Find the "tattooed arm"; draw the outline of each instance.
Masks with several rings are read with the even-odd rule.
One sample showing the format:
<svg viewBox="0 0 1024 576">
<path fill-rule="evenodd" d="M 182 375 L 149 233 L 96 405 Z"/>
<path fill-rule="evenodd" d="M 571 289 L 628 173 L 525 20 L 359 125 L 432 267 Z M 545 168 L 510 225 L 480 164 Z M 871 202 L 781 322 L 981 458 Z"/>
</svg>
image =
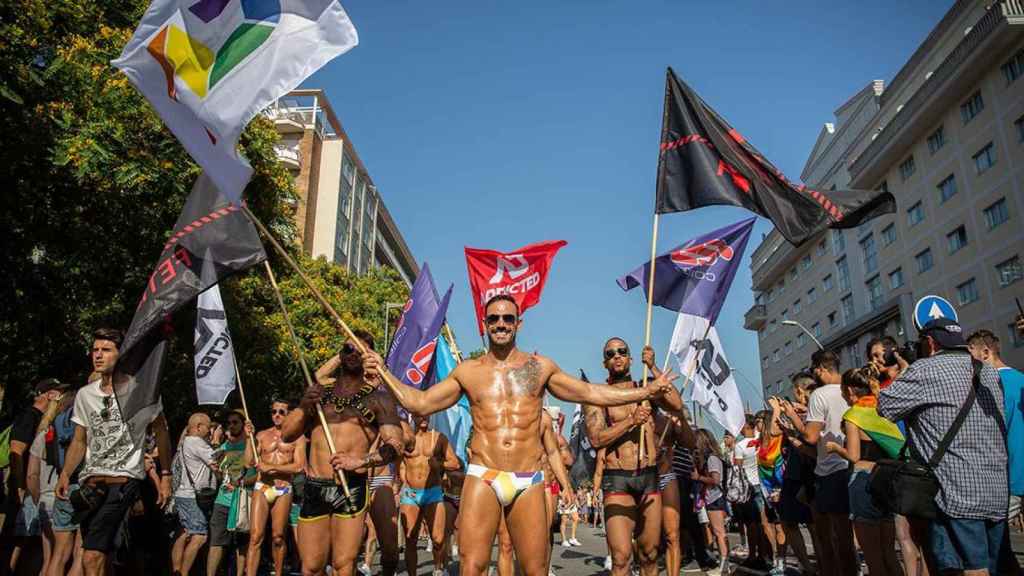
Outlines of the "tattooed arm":
<svg viewBox="0 0 1024 576">
<path fill-rule="evenodd" d="M 637 408 L 631 416 L 609 426 L 605 422 L 604 408 L 589 405 L 584 407 L 585 423 L 588 436 L 591 444 L 595 449 L 604 448 L 646 420 L 646 416 L 649 415 L 649 409 L 642 407 Z"/>
<path fill-rule="evenodd" d="M 616 406 L 634 403 L 645 400 L 660 398 L 674 389 L 672 383 L 677 377 L 670 371 L 662 375 L 647 386 L 640 388 L 622 389 L 604 385 L 596 385 L 579 380 L 570 376 L 564 372 L 552 361 L 548 359 L 543 359 L 549 366 L 548 371 L 551 375 L 548 379 L 548 389 L 555 397 L 568 402 L 579 403 L 600 406 Z"/>
</svg>

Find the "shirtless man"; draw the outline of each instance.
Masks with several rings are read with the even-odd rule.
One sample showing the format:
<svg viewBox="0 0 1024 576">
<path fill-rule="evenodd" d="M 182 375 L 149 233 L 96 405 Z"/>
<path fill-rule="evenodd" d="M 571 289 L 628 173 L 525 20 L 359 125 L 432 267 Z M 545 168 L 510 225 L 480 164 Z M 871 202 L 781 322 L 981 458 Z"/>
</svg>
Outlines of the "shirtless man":
<svg viewBox="0 0 1024 576">
<path fill-rule="evenodd" d="M 400 498 L 400 511 L 403 521 L 406 542 L 415 543 L 424 520 L 431 539 L 434 567 L 433 576 L 441 576 L 446 564 L 446 508 L 444 504 L 444 491 L 441 484 L 443 472 L 462 470 L 462 464 L 444 435 L 437 431 L 429 429 L 427 417 L 416 415 L 414 419 L 415 441 L 404 453 L 400 469 L 403 486 Z M 416 545 L 406 545 L 405 552 L 407 575 L 417 574 L 418 554 Z"/>
<path fill-rule="evenodd" d="M 367 469 L 392 462 L 404 448 L 396 405 L 390 395 L 365 383 L 362 365 L 364 360 L 353 340 L 346 342 L 339 353 L 324 364 L 317 372 L 317 383 L 306 390 L 298 409 L 289 413 L 281 427 L 282 441 L 294 442 L 310 431 L 310 451 L 304 495 L 299 521 L 297 542 L 304 576 L 320 576 L 329 558 L 335 575 L 352 576 L 362 541 L 365 514 L 369 502 Z M 321 425 L 316 408 L 318 403 L 322 404 L 329 430 L 325 431 Z M 355 336 L 372 348 L 372 336 L 357 330 Z M 347 497 L 337 477 L 343 473 L 351 493 Z M 337 452 L 332 455 L 326 439 L 327 432 L 331 434 Z M 384 574 L 394 574 L 394 564 L 382 567 Z M 369 448 L 379 436 L 378 450 L 372 453 Z"/>
<path fill-rule="evenodd" d="M 546 391 L 565 401 L 606 406 L 621 405 L 660 397 L 673 390 L 671 373 L 664 375 L 645 388 L 629 389 L 592 385 L 569 376 L 551 360 L 537 354 L 528 354 L 516 349 L 515 336 L 521 324 L 518 306 L 509 295 L 497 295 L 484 307 L 489 343 L 488 352 L 481 357 L 463 362 L 444 380 L 423 391 L 402 384 L 386 370 L 379 355 L 367 353 L 363 368 L 371 377 L 379 375 L 401 405 L 414 414 L 428 415 L 453 406 L 464 392 L 467 396 L 474 425 L 473 449 L 462 494 L 462 528 L 459 532 L 459 545 L 463 576 L 479 576 L 486 572 L 497 527 L 504 511 L 516 553 L 524 576 L 546 576 L 548 560 L 548 533 L 536 528 L 547 516 L 540 459 L 544 453 L 541 440 L 542 399 Z"/>
<path fill-rule="evenodd" d="M 655 426 L 658 442 L 658 482 L 662 503 L 662 531 L 665 542 L 665 565 L 668 574 L 678 574 L 681 566 L 680 520 L 682 516 L 679 482 L 673 468 L 673 457 L 676 444 L 693 449 L 695 442 L 695 437 L 685 418 L 681 418 L 677 415 L 660 411 L 655 417 Z"/>
<path fill-rule="evenodd" d="M 249 467 L 257 467 L 258 477 L 252 494 L 251 523 L 247 567 L 247 574 L 257 574 L 265 533 L 267 517 L 271 516 L 272 534 L 272 555 L 276 574 L 282 574 L 286 550 L 285 532 L 288 525 L 293 497 L 292 480 L 294 475 L 304 470 L 306 463 L 306 438 L 302 435 L 292 443 L 282 441 L 282 425 L 291 408 L 287 400 L 275 399 L 271 405 L 272 427 L 259 432 L 256 436 L 259 458 L 258 466 L 254 457 L 251 443 L 246 443 L 245 461 Z"/>
<path fill-rule="evenodd" d="M 606 539 L 612 558 L 612 576 L 628 576 L 633 553 L 632 540 L 636 535 L 641 570 L 644 576 L 657 576 L 657 551 L 661 530 L 661 498 L 658 487 L 657 462 L 658 458 L 657 439 L 650 407 L 645 401 L 629 405 L 607 408 L 584 406 L 585 421 L 590 442 L 596 448 L 604 448 L 602 483 L 606 520 Z M 612 338 L 605 342 L 603 350 L 604 363 L 609 375 L 607 389 L 634 391 L 640 386 L 630 378 L 631 359 L 628 345 L 620 338 Z M 681 411 L 682 401 L 678 392 L 673 388 L 654 402 L 663 409 L 672 412 Z M 661 379 L 661 374 L 655 365 L 653 348 L 645 347 L 642 358 L 655 377 Z M 641 437 L 645 443 L 644 461 L 638 463 Z"/>
</svg>

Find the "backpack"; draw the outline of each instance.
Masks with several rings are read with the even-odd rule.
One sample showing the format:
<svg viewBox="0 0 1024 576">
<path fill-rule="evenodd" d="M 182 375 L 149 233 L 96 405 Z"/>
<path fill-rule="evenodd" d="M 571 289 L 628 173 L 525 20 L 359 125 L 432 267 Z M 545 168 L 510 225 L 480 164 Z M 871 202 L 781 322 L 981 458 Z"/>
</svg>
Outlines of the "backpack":
<svg viewBox="0 0 1024 576">
<path fill-rule="evenodd" d="M 728 474 L 728 479 L 726 485 L 726 498 L 729 503 L 734 504 L 742 504 L 747 502 L 750 498 L 751 487 L 744 470 L 741 468 L 734 473 Z M 733 466 L 727 466 L 731 469 Z"/>
</svg>

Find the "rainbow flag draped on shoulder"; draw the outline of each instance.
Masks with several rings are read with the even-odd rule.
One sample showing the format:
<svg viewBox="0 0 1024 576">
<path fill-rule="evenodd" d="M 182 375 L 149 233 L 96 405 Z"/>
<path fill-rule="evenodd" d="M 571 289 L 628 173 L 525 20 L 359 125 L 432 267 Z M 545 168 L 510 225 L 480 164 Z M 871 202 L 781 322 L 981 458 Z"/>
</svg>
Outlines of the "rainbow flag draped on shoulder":
<svg viewBox="0 0 1024 576">
<path fill-rule="evenodd" d="M 781 449 L 783 437 L 779 435 L 774 437 L 763 435 L 757 453 L 757 458 L 759 474 L 764 492 L 769 495 L 774 490 L 781 489 L 782 485 L 784 469 L 784 460 Z"/>
<path fill-rule="evenodd" d="M 871 440 L 881 447 L 890 458 L 896 458 L 905 443 L 904 437 L 897 425 L 879 415 L 877 411 L 877 396 L 867 396 L 859 399 L 856 404 L 847 410 L 844 414 L 843 419 L 852 423 L 865 432 Z"/>
</svg>

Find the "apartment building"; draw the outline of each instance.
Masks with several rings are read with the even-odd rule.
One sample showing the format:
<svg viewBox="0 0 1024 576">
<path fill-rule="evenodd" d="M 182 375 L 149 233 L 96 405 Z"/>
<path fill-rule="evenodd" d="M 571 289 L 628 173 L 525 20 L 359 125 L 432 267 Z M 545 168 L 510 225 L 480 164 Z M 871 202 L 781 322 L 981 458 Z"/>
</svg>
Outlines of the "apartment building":
<svg viewBox="0 0 1024 576">
<path fill-rule="evenodd" d="M 300 242 L 306 254 L 331 260 L 358 274 L 365 273 L 374 267 L 385 266 L 395 269 L 409 286 L 415 281 L 419 268 L 409 248 L 350 139 L 344 130 L 323 90 L 319 89 L 304 89 L 291 92 L 266 110 L 264 114 L 273 121 L 281 138 L 276 150 L 279 161 L 290 169 L 298 194 L 295 217 Z"/>
<path fill-rule="evenodd" d="M 1001 337 L 1004 361 L 1024 367 L 1024 340 L 1011 327 L 1017 311 L 1015 297 L 1024 301 L 1024 193 L 1024 28 L 1024 1 L 1010 0 L 999 2 L 957 1 L 888 85 L 874 80 L 835 111 L 836 121 L 823 127 L 800 176 L 808 186 L 824 191 L 841 187 L 890 190 L 897 199 L 898 211 L 849 230 L 829 230 L 796 249 L 773 230 L 753 252 L 752 271 L 755 303 L 745 316 L 745 328 L 757 331 L 764 394 L 790 394 L 789 377 L 806 367 L 817 342 L 840 353 L 844 367 L 863 365 L 867 340 L 885 333 L 903 341 L 917 339 L 912 317 L 913 305 L 928 293 L 943 296 L 956 307 L 965 331 L 988 328 Z"/>
</svg>

